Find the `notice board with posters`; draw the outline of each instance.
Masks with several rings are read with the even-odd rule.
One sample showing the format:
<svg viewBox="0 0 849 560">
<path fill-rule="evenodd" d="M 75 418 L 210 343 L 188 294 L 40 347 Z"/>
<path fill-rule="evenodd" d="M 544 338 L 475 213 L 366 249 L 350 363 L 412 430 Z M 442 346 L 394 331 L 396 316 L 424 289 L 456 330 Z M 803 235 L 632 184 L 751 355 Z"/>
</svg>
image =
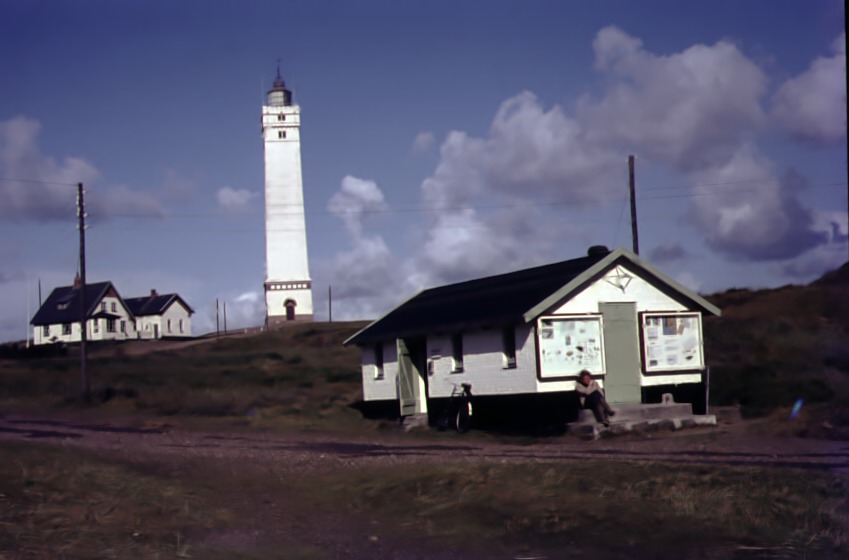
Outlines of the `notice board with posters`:
<svg viewBox="0 0 849 560">
<path fill-rule="evenodd" d="M 690 313 L 643 313 L 642 318 L 642 338 L 645 372 L 667 371 L 695 370 L 704 368 L 701 314 L 697 312 Z"/>
<path fill-rule="evenodd" d="M 595 374 L 604 372 L 604 367 L 601 316 L 591 316 L 569 317 L 550 316 L 539 318 L 538 330 L 540 378 L 574 376 L 584 369 L 589 370 Z"/>
</svg>

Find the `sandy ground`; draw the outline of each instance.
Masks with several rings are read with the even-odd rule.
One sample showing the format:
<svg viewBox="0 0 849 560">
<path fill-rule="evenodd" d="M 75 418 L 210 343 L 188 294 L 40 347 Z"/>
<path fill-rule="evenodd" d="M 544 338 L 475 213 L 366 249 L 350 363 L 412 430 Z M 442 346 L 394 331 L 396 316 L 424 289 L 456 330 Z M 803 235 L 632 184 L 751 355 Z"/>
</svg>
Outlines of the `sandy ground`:
<svg viewBox="0 0 849 560">
<path fill-rule="evenodd" d="M 540 439 L 529 445 L 483 437 L 430 438 L 395 432 L 377 432 L 353 437 L 315 433 L 270 434 L 254 432 L 209 432 L 179 429 L 139 418 L 108 419 L 82 412 L 0 413 L 0 439 L 34 441 L 89 450 L 106 456 L 143 463 L 179 473 L 182 465 L 201 464 L 227 472 L 254 470 L 259 475 L 296 481 L 298 476 L 374 466 L 396 466 L 434 462 L 544 462 L 563 463 L 604 459 L 692 464 L 754 465 L 767 468 L 784 467 L 849 472 L 849 442 L 773 437 L 751 435 L 744 424 L 727 411 L 722 414 L 717 428 L 700 428 L 677 432 L 662 432 L 589 441 L 567 436 Z M 391 538 L 376 542 L 365 539 L 369 527 L 352 526 L 350 519 L 322 517 L 320 522 L 307 514 L 287 512 L 285 507 L 275 507 L 274 500 L 285 500 L 285 496 L 267 496 L 263 515 L 255 515 L 255 531 L 218 536 L 224 545 L 233 539 L 243 546 L 247 541 L 285 543 L 293 534 L 318 546 L 335 558 L 392 558 L 400 560 L 417 558 L 474 559 L 467 551 L 433 550 L 392 542 Z M 259 497 L 247 492 L 233 507 L 256 512 Z"/>
</svg>

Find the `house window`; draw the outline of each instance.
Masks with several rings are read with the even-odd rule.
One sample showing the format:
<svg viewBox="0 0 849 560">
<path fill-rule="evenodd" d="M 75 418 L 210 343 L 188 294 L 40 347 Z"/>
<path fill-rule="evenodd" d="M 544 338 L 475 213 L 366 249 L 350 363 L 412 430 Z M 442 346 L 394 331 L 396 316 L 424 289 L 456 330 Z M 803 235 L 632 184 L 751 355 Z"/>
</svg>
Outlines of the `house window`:
<svg viewBox="0 0 849 560">
<path fill-rule="evenodd" d="M 374 346 L 374 362 L 375 368 L 374 375 L 374 379 L 379 380 L 384 378 L 384 364 L 383 347 L 383 343 L 379 343 Z"/>
<path fill-rule="evenodd" d="M 120 325 L 120 332 L 122 333 L 126 333 L 126 322 L 125 320 L 121 320 Z"/>
<path fill-rule="evenodd" d="M 179 331 L 180 333 L 184 333 L 184 324 L 183 319 L 180 319 L 179 322 Z"/>
<path fill-rule="evenodd" d="M 44 325 L 43 328 L 43 336 L 47 337 L 50 333 L 50 326 L 48 325 Z"/>
<path fill-rule="evenodd" d="M 464 371 L 463 354 L 463 341 L 462 334 L 454 334 L 451 338 L 452 350 L 453 366 L 452 373 L 459 373 Z"/>
<path fill-rule="evenodd" d="M 515 335 L 515 331 L 513 327 L 507 327 L 502 330 L 502 335 L 503 367 L 506 369 L 516 368 L 516 358 Z"/>
<path fill-rule="evenodd" d="M 70 323 L 66 323 L 62 325 L 62 334 L 65 335 L 71 335 L 72 333 L 72 327 Z"/>
<path fill-rule="evenodd" d="M 172 330 L 172 321 L 173 320 L 169 319 L 167 321 L 167 331 L 170 333 Z"/>
<path fill-rule="evenodd" d="M 96 319 L 92 321 L 93 327 L 93 331 L 94 333 L 98 333 L 99 331 L 99 326 L 100 320 L 98 319 Z"/>
<path fill-rule="evenodd" d="M 110 333 L 112 333 L 116 332 L 116 320 L 111 318 L 106 320 L 106 331 Z"/>
<path fill-rule="evenodd" d="M 101 311 L 107 311 L 107 303 L 105 302 L 101 302 Z"/>
<path fill-rule="evenodd" d="M 111 304 L 111 310 L 112 312 L 116 312 L 116 304 L 117 303 L 113 302 Z"/>
</svg>

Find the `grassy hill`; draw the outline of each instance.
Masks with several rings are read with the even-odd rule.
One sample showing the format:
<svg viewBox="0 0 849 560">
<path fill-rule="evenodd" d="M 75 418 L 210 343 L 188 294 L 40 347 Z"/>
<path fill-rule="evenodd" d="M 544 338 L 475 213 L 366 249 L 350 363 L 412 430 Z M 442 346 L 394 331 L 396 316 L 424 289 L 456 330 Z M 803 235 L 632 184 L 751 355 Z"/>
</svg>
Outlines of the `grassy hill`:
<svg viewBox="0 0 849 560">
<path fill-rule="evenodd" d="M 704 326 L 708 360 L 711 367 L 711 402 L 721 405 L 739 404 L 745 417 L 762 416 L 791 406 L 800 398 L 805 406 L 816 405 L 817 414 L 812 415 L 804 429 L 826 436 L 830 425 L 839 431 L 841 426 L 849 426 L 849 262 L 840 268 L 805 286 L 785 286 L 777 289 L 761 290 L 734 289 L 708 296 L 709 300 L 723 309 L 723 317 L 706 319 Z"/>
<path fill-rule="evenodd" d="M 374 429 L 376 422 L 364 420 L 355 406 L 361 397 L 359 350 L 341 346 L 342 341 L 363 326 L 364 322 L 296 324 L 274 331 L 178 344 L 158 350 L 149 341 L 92 345 L 89 367 L 96 404 L 115 412 L 140 412 L 154 416 L 187 419 L 197 418 L 280 429 Z M 809 285 L 763 290 L 732 289 L 707 298 L 723 309 L 723 317 L 706 319 L 704 327 L 713 405 L 738 405 L 744 417 L 787 416 L 793 404 L 802 398 L 804 414 L 792 424 L 794 433 L 849 439 L 849 263 Z M 29 357 L 9 351 L 5 360 L 0 355 L 0 403 L 26 405 L 77 406 L 80 384 L 78 348 L 70 347 L 62 354 Z"/>
</svg>

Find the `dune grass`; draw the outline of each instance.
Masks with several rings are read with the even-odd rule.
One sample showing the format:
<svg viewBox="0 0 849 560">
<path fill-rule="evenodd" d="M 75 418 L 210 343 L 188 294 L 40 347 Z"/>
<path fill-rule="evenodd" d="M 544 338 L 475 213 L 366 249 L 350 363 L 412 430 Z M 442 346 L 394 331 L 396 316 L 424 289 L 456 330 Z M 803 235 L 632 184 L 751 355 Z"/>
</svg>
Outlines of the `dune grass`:
<svg viewBox="0 0 849 560">
<path fill-rule="evenodd" d="M 361 398 L 361 380 L 358 349 L 342 347 L 341 342 L 360 327 L 361 323 L 301 324 L 248 337 L 229 337 L 176 349 L 133 355 L 127 349 L 142 342 L 94 346 L 88 363 L 95 405 L 172 417 L 238 418 L 242 422 L 280 427 L 315 428 L 341 428 L 361 420 L 361 415 L 349 407 Z M 79 404 L 80 379 L 78 349 L 72 347 L 67 356 L 3 362 L 0 371 L 0 399 L 14 403 L 33 403 L 52 406 L 74 406 Z"/>
</svg>

